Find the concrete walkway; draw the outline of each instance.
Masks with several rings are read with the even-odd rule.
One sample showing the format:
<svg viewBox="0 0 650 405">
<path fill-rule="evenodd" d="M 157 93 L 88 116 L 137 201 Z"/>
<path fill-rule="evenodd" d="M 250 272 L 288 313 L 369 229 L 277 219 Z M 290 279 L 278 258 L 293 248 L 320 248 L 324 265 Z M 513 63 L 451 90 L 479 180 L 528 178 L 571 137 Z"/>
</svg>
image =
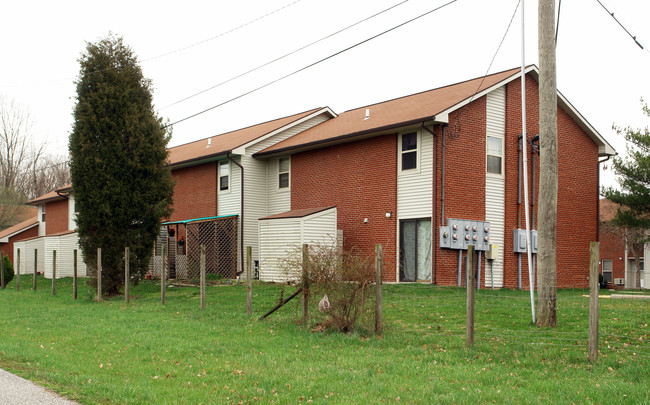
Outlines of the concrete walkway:
<svg viewBox="0 0 650 405">
<path fill-rule="evenodd" d="M 0 405 L 29 404 L 66 405 L 73 405 L 78 403 L 68 400 L 49 390 L 8 372 L 0 368 L 0 399 Z"/>
</svg>

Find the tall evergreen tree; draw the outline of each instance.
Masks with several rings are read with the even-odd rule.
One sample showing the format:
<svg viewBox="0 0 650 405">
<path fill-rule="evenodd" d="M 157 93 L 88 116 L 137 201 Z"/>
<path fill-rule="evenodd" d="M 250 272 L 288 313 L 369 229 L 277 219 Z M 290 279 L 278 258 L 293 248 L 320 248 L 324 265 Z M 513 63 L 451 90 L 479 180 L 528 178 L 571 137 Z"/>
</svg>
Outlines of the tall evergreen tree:
<svg viewBox="0 0 650 405">
<path fill-rule="evenodd" d="M 168 164 L 166 147 L 171 135 L 153 109 L 151 80 L 144 78 L 137 58 L 120 37 L 111 34 L 95 43 L 87 43 L 86 49 L 80 58 L 80 72 L 76 82 L 77 98 L 74 113 L 75 122 L 69 141 L 71 174 L 77 211 L 77 222 L 81 250 L 89 266 L 96 266 L 97 248 L 102 248 L 102 290 L 109 295 L 118 293 L 124 280 L 123 261 L 125 246 L 131 247 L 131 273 L 137 282 L 146 272 L 161 220 L 171 214 L 173 194 L 173 182 Z"/>
</svg>

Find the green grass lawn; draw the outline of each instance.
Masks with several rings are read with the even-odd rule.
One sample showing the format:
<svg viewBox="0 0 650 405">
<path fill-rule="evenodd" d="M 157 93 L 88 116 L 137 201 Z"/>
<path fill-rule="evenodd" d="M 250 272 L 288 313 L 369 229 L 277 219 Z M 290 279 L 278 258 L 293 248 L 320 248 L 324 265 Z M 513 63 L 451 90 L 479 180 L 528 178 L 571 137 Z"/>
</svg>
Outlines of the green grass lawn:
<svg viewBox="0 0 650 405">
<path fill-rule="evenodd" d="M 37 292 L 31 291 L 31 276 L 23 276 L 20 291 L 15 291 L 15 279 L 0 294 L 0 366 L 83 403 L 358 403 L 404 402 L 409 403 L 504 403 L 650 403 L 649 301 L 600 299 L 600 355 L 597 364 L 587 362 L 588 292 L 581 290 L 558 291 L 558 328 L 541 330 L 531 323 L 529 292 L 480 290 L 476 297 L 476 344 L 471 348 L 465 348 L 465 290 L 421 285 L 384 285 L 384 336 L 375 336 L 364 330 L 353 334 L 313 333 L 299 324 L 300 300 L 288 304 L 263 322 L 256 319 L 277 302 L 282 286 L 255 282 L 253 289 L 253 317 L 245 315 L 245 285 L 208 286 L 205 311 L 199 309 L 199 288 L 168 287 L 166 306 L 160 306 L 160 282 L 149 281 L 132 288 L 133 300 L 126 305 L 122 296 L 99 303 L 93 301 L 93 289 L 82 284 L 77 301 L 72 299 L 72 279 L 57 280 L 57 296 L 51 296 L 49 280 L 39 279 Z M 313 311 L 312 323 L 322 319 L 322 315 Z M 285 297 L 293 291 L 293 287 L 286 287 Z"/>
</svg>

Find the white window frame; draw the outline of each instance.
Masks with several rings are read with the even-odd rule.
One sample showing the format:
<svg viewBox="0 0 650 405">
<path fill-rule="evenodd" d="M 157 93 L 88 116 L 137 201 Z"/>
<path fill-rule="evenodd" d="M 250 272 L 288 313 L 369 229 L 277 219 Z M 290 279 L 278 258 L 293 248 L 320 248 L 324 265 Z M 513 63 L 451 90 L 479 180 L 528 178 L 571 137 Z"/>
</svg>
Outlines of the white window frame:
<svg viewBox="0 0 650 405">
<path fill-rule="evenodd" d="M 505 170 L 505 146 L 504 137 L 496 135 L 486 134 L 486 158 L 485 162 L 486 162 L 485 166 L 486 174 L 490 176 L 501 177 L 503 179 Z M 488 138 L 500 139 L 501 143 L 501 155 L 489 154 L 488 151 Z M 496 156 L 500 158 L 501 165 L 500 169 L 500 173 L 493 173 L 488 171 L 488 156 Z"/>
<path fill-rule="evenodd" d="M 611 259 L 603 259 L 601 263 L 602 263 L 602 272 L 604 279 L 608 282 L 612 283 L 614 282 L 613 275 L 613 260 Z M 607 281 L 607 279 L 605 275 L 606 271 L 605 270 L 605 262 L 609 262 L 610 266 L 610 270 L 606 272 L 610 274 L 609 281 Z"/>
<path fill-rule="evenodd" d="M 218 164 L 218 183 L 217 185 L 219 194 L 220 193 L 229 193 L 231 189 L 231 180 L 232 168 L 229 160 L 221 160 Z M 227 166 L 228 170 L 227 177 L 227 188 L 222 190 L 221 186 L 222 170 L 222 166 Z"/>
<path fill-rule="evenodd" d="M 398 174 L 403 175 L 411 174 L 416 173 L 420 173 L 421 168 L 421 164 L 420 160 L 422 141 L 421 136 L 421 132 L 418 130 L 414 130 L 410 131 L 405 131 L 399 134 L 398 139 L 397 151 L 398 155 Z M 411 153 L 416 151 L 416 167 L 411 169 L 402 170 L 402 157 L 404 153 Z M 416 140 L 417 144 L 415 150 L 411 150 L 405 151 L 402 150 L 402 139 L 404 135 L 413 134 L 414 132 L 416 135 Z"/>
<path fill-rule="evenodd" d="M 278 158 L 277 163 L 277 179 L 276 188 L 281 191 L 290 190 L 291 186 L 291 161 L 290 156 L 286 156 L 288 157 L 284 157 Z M 288 185 L 285 187 L 280 187 L 280 176 L 286 173 L 288 176 Z M 281 171 L 281 165 L 280 163 L 282 159 L 286 159 L 288 163 L 288 169 L 285 171 Z"/>
<path fill-rule="evenodd" d="M 45 223 L 46 221 L 46 204 L 42 204 L 40 207 L 40 222 Z"/>
</svg>

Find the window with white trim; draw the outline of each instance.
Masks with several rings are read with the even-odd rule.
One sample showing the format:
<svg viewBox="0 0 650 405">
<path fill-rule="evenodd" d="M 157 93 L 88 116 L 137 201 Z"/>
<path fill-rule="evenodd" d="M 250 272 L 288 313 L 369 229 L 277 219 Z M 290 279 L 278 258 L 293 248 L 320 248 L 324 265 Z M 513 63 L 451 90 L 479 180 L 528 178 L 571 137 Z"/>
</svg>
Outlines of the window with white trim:
<svg viewBox="0 0 650 405">
<path fill-rule="evenodd" d="M 418 132 L 409 132 L 400 135 L 400 163 L 399 161 L 401 171 L 416 170 L 418 169 L 419 141 Z"/>
<path fill-rule="evenodd" d="M 278 160 L 278 188 L 288 188 L 290 183 L 290 157 L 283 157 Z"/>
<path fill-rule="evenodd" d="M 503 154 L 503 142 L 502 138 L 487 135 L 487 173 L 496 174 L 502 174 Z"/>
<path fill-rule="evenodd" d="M 226 160 L 219 163 L 219 190 L 224 191 L 229 190 L 230 167 L 230 162 Z"/>
<path fill-rule="evenodd" d="M 44 204 L 42 205 L 41 206 L 41 222 L 46 222 L 46 205 Z"/>
<path fill-rule="evenodd" d="M 603 259 L 602 262 L 602 270 L 603 276 L 605 281 L 609 283 L 613 282 L 612 276 L 613 262 L 611 259 Z"/>
</svg>

